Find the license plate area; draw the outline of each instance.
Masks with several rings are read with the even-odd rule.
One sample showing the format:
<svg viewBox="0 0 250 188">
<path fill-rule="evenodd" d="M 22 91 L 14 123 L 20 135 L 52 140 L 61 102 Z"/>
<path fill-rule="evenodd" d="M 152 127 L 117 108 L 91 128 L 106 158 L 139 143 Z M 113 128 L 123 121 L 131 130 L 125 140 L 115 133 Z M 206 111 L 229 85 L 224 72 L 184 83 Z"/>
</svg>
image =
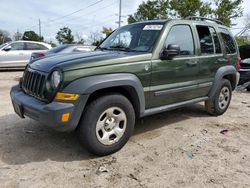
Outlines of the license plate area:
<svg viewBox="0 0 250 188">
<path fill-rule="evenodd" d="M 15 112 L 22 118 L 24 118 L 23 111 L 23 107 L 22 106 L 18 104 L 13 101 L 12 101 L 14 109 Z"/>
</svg>

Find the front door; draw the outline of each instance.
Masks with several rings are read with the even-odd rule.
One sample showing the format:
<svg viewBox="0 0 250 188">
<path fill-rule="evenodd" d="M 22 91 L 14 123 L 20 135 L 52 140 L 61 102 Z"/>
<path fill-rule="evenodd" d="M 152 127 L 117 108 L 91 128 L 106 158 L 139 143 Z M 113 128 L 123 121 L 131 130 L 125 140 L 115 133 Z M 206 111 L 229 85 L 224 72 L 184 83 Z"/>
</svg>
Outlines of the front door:
<svg viewBox="0 0 250 188">
<path fill-rule="evenodd" d="M 160 57 L 156 60 L 152 60 L 152 74 L 150 90 L 150 108 L 154 107 L 166 105 L 178 102 L 186 101 L 201 96 L 197 91 L 198 85 L 197 79 L 199 75 L 199 58 L 195 54 L 195 44 L 192 30 L 190 26 L 184 24 L 182 25 L 174 25 L 170 30 L 167 36 L 164 48 L 167 48 L 169 44 L 174 44 L 180 46 L 180 54 L 172 59 L 168 60 L 161 60 Z"/>
</svg>

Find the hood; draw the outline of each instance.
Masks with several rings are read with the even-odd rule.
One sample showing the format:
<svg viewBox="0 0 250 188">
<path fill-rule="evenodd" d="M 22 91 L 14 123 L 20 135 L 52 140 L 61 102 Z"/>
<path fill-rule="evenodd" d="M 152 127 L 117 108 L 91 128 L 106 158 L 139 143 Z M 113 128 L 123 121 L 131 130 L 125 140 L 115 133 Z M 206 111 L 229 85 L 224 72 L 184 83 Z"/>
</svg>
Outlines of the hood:
<svg viewBox="0 0 250 188">
<path fill-rule="evenodd" d="M 44 72 L 48 72 L 52 69 L 56 67 L 57 67 L 65 71 L 72 69 L 83 68 L 93 66 L 93 63 L 97 63 L 103 61 L 107 62 L 107 60 L 113 60 L 121 58 L 126 58 L 138 55 L 141 53 L 136 53 L 117 51 L 95 51 L 91 52 L 77 53 L 62 54 L 58 54 L 46 57 L 38 60 L 34 62 L 29 65 L 30 68 Z"/>
</svg>

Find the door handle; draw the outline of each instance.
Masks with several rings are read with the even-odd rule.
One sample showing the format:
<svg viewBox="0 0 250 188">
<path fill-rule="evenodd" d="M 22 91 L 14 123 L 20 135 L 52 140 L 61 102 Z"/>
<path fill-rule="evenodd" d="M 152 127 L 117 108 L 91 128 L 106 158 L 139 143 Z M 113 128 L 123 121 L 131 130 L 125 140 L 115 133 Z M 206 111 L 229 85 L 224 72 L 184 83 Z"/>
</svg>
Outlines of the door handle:
<svg viewBox="0 0 250 188">
<path fill-rule="evenodd" d="M 190 67 L 198 65 L 198 61 L 190 61 L 185 64 L 188 66 L 192 66 Z"/>
</svg>

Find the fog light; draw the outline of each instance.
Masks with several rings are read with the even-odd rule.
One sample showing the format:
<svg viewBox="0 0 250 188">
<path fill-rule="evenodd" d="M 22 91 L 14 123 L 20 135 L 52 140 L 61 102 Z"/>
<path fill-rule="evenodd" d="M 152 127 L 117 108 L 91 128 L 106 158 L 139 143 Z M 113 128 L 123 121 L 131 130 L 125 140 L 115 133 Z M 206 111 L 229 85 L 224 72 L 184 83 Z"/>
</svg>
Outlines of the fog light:
<svg viewBox="0 0 250 188">
<path fill-rule="evenodd" d="M 63 122 L 68 122 L 70 117 L 70 113 L 64 113 L 63 115 L 62 113 L 61 120 Z"/>
</svg>

